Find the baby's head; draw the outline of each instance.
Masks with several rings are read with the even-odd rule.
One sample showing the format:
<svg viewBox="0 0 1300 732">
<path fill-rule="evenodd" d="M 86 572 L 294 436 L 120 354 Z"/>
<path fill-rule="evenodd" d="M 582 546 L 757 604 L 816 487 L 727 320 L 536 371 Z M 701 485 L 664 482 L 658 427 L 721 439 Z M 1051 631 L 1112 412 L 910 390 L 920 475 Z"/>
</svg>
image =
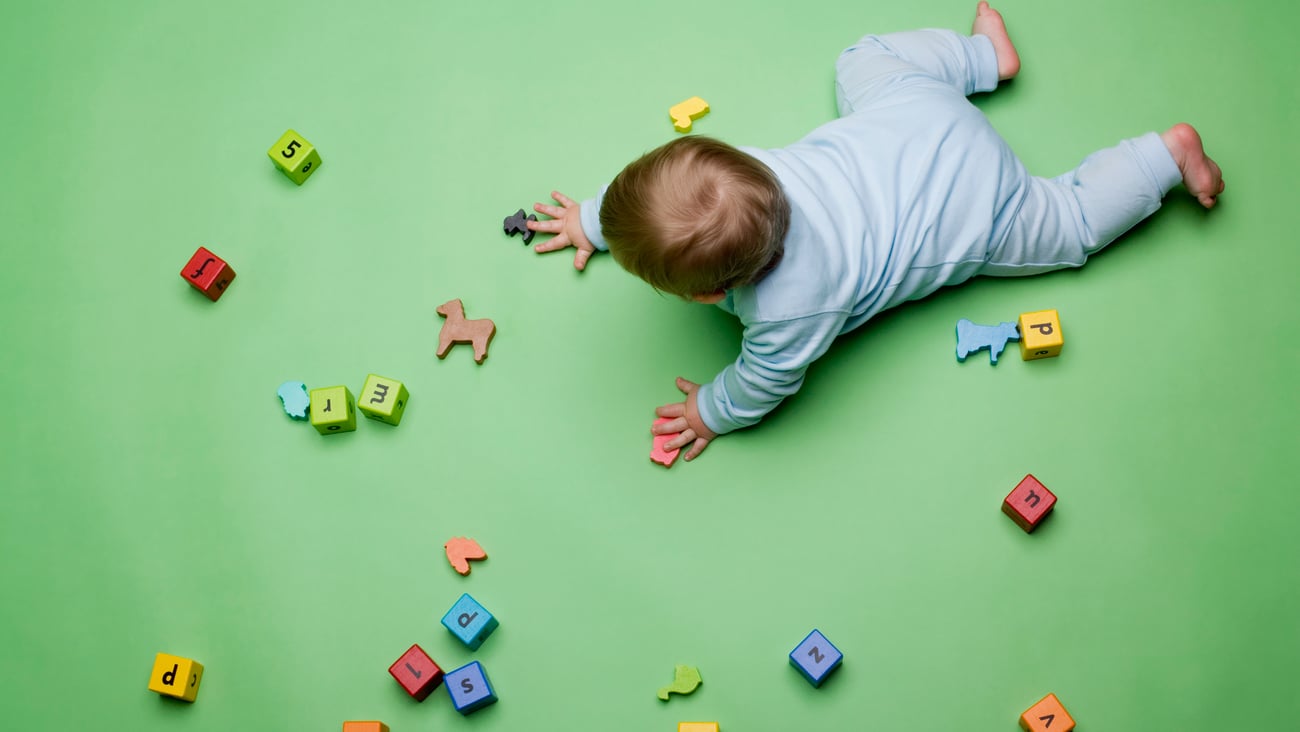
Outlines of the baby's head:
<svg viewBox="0 0 1300 732">
<path fill-rule="evenodd" d="M 600 226 L 614 258 L 621 266 L 658 289 L 687 298 L 715 298 L 731 288 L 755 283 L 775 267 L 783 254 L 783 241 L 789 224 L 790 208 L 774 173 L 760 161 L 727 144 L 704 136 L 682 137 L 651 151 L 627 166 L 608 187 L 600 211 Z"/>
</svg>

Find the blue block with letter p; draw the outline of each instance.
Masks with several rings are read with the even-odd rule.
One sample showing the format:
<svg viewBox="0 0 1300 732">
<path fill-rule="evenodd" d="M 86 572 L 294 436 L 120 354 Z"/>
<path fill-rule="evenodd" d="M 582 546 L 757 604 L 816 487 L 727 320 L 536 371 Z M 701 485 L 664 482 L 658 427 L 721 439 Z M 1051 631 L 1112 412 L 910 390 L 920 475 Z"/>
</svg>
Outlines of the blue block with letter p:
<svg viewBox="0 0 1300 732">
<path fill-rule="evenodd" d="M 499 625 L 498 620 L 470 595 L 464 593 L 460 598 L 442 618 L 442 624 L 468 647 L 472 650 L 478 649 L 484 641 Z"/>
</svg>

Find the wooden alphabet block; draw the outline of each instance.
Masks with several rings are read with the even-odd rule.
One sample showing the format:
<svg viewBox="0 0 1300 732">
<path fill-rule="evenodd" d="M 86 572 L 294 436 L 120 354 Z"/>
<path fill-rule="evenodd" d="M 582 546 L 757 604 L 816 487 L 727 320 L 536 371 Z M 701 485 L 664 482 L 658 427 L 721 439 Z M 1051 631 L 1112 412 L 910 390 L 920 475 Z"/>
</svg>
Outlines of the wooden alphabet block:
<svg viewBox="0 0 1300 732">
<path fill-rule="evenodd" d="M 1059 356 L 1064 342 L 1058 313 L 1055 309 L 1021 314 L 1018 321 L 1021 338 L 1020 348 L 1023 361 Z"/>
<path fill-rule="evenodd" d="M 158 652 L 150 677 L 148 688 L 152 691 L 187 702 L 195 702 L 204 670 L 203 665 L 193 660 Z"/>
<path fill-rule="evenodd" d="M 218 300 L 235 277 L 237 275 L 227 262 L 205 248 L 200 246 L 179 274 L 190 284 L 214 302 Z"/>
<path fill-rule="evenodd" d="M 1026 532 L 1032 532 L 1053 508 L 1057 497 L 1030 473 L 1005 497 L 1001 510 Z"/>
<path fill-rule="evenodd" d="M 342 728 L 342 732 L 389 732 L 389 727 L 384 723 L 377 721 L 344 721 Z"/>
<path fill-rule="evenodd" d="M 418 644 L 414 644 L 388 668 L 390 673 L 409 695 L 418 701 L 423 701 L 442 682 L 444 674 L 437 664 L 428 656 Z"/>
<path fill-rule="evenodd" d="M 1022 729 L 1028 732 L 1070 732 L 1074 729 L 1075 723 L 1054 694 L 1049 694 L 1023 713 L 1020 718 L 1019 724 Z"/>
<path fill-rule="evenodd" d="M 369 374 L 361 391 L 357 407 L 367 418 L 378 420 L 395 426 L 400 424 L 406 406 L 409 401 L 409 394 L 402 382 L 373 374 Z"/>
<path fill-rule="evenodd" d="M 295 131 L 291 129 L 284 133 L 268 151 L 268 155 L 277 167 L 299 186 L 322 165 L 320 155 L 313 145 Z"/>
<path fill-rule="evenodd" d="M 448 673 L 446 679 L 446 688 L 456 710 L 462 714 L 467 715 L 477 710 L 496 702 L 498 698 L 491 685 L 481 664 L 475 661 Z"/>
<path fill-rule="evenodd" d="M 834 670 L 841 664 L 844 655 L 819 632 L 815 629 L 789 654 L 790 662 L 814 687 L 819 687 L 830 674 Z"/>
<path fill-rule="evenodd" d="M 354 431 L 356 427 L 356 412 L 352 395 L 345 385 L 325 388 L 311 389 L 309 415 L 311 424 L 322 435 Z"/>
<path fill-rule="evenodd" d="M 499 625 L 498 620 L 469 594 L 463 594 L 442 619 L 442 624 L 468 647 L 475 651 Z"/>
<path fill-rule="evenodd" d="M 680 722 L 678 726 L 678 732 L 719 732 L 719 726 L 717 722 Z"/>
</svg>

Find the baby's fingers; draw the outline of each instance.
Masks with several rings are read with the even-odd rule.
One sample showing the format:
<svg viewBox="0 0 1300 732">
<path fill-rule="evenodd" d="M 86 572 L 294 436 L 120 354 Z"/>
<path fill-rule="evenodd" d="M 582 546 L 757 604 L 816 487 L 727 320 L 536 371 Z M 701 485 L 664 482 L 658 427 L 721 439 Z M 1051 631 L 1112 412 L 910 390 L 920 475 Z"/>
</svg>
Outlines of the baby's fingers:
<svg viewBox="0 0 1300 732">
<path fill-rule="evenodd" d="M 663 449 L 670 452 L 684 447 L 697 439 L 693 430 L 686 428 L 683 432 L 668 440 L 663 444 Z"/>
<path fill-rule="evenodd" d="M 578 246 L 575 256 L 574 265 L 577 270 L 584 270 L 588 260 L 592 254 L 592 251 Z"/>
<path fill-rule="evenodd" d="M 654 435 L 679 434 L 690 427 L 684 418 L 673 418 L 669 417 L 670 421 L 659 424 L 653 424 L 650 432 Z"/>
<path fill-rule="evenodd" d="M 562 249 L 567 247 L 571 244 L 566 233 L 561 233 L 549 240 L 538 244 L 533 249 L 539 253 L 543 253 Z"/>
<path fill-rule="evenodd" d="M 540 203 L 534 203 L 534 211 L 556 219 L 562 218 L 564 215 L 564 209 L 552 205 Z"/>
<path fill-rule="evenodd" d="M 658 407 L 655 411 L 656 416 L 664 418 L 684 418 L 686 411 L 686 405 L 682 402 L 675 402 Z M 683 423 L 679 428 L 665 431 L 667 432 L 679 432 L 686 427 L 683 419 Z"/>
<path fill-rule="evenodd" d="M 576 202 L 558 191 L 552 191 L 551 195 L 553 199 L 561 204 L 566 208 L 576 205 Z"/>
<path fill-rule="evenodd" d="M 710 442 L 710 440 L 703 438 L 696 438 L 691 448 L 684 456 L 684 461 L 691 461 L 701 453 L 707 447 Z"/>
<path fill-rule="evenodd" d="M 539 231 L 543 232 L 556 233 L 563 231 L 564 224 L 563 220 L 556 219 L 550 220 L 527 221 L 527 228 L 534 231 Z"/>
</svg>

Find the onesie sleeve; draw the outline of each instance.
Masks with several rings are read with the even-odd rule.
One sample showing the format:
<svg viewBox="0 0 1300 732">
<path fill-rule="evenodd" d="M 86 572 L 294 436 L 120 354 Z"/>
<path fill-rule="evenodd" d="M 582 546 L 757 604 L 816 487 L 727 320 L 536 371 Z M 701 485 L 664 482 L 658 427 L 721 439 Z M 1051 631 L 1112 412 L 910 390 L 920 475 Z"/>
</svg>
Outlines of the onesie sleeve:
<svg viewBox="0 0 1300 732">
<path fill-rule="evenodd" d="M 580 219 L 584 233 L 593 246 L 600 251 L 608 251 L 608 245 L 603 236 L 599 219 L 600 210 L 606 190 L 610 186 L 604 185 L 595 197 L 583 201 L 580 205 Z"/>
<path fill-rule="evenodd" d="M 697 406 L 704 423 L 716 433 L 723 434 L 757 423 L 783 400 L 800 389 L 807 367 L 826 352 L 846 321 L 847 313 L 829 312 L 791 320 L 746 324 L 740 356 L 710 383 L 702 385 L 697 395 Z"/>
</svg>

